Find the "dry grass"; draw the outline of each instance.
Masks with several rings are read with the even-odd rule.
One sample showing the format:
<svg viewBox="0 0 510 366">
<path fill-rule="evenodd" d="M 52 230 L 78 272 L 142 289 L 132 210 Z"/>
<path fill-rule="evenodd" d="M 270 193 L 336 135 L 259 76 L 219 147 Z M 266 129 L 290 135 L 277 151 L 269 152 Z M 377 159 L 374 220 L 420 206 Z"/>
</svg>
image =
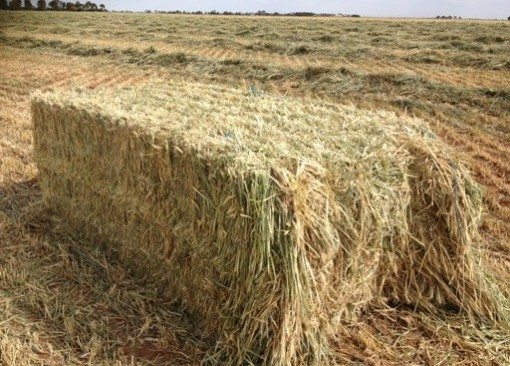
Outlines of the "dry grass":
<svg viewBox="0 0 510 366">
<path fill-rule="evenodd" d="M 481 252 L 490 257 L 489 269 L 503 285 L 510 279 L 510 193 L 508 88 L 509 72 L 503 68 L 508 45 L 508 24 L 495 22 L 446 22 L 357 20 L 276 21 L 272 19 L 197 18 L 110 14 L 97 18 L 92 15 L 13 13 L 0 12 L 0 31 L 5 31 L 0 43 L 0 212 L 2 277 L 9 278 L 2 287 L 0 338 L 2 362 L 8 364 L 61 363 L 80 364 L 197 364 L 205 352 L 207 340 L 189 330 L 193 321 L 161 299 L 155 302 L 150 290 L 150 280 L 131 271 L 115 260 L 116 254 L 107 248 L 63 230 L 59 219 L 38 208 L 39 190 L 34 179 L 36 172 L 31 156 L 31 136 L 28 97 L 34 89 L 76 85 L 91 87 L 139 83 L 149 74 L 157 74 L 160 78 L 194 80 L 237 85 L 242 78 L 254 90 L 274 90 L 296 96 L 314 95 L 342 103 L 351 101 L 365 108 L 388 109 L 401 114 L 413 113 L 427 120 L 436 133 L 453 146 L 485 189 Z M 338 360 L 342 363 L 360 363 L 376 365 L 423 364 L 509 364 L 508 331 L 468 326 L 462 316 L 445 314 L 433 316 L 394 304 L 389 309 L 365 314 L 344 333 L 339 333 Z M 58 314 L 65 314 L 79 325 L 71 339 Z M 289 55 L 286 39 L 309 48 L 308 54 Z M 280 41 L 258 44 L 256 37 L 278 32 Z M 449 46 L 448 36 L 469 44 L 469 51 L 459 44 Z M 342 41 L 316 41 L 325 32 Z M 126 325 L 111 329 L 110 323 L 122 318 Z M 92 263 L 107 265 L 102 275 Z M 374 39 L 382 36 L 389 34 L 396 41 Z M 135 38 L 141 49 L 129 50 Z M 78 255 L 72 253 L 77 243 L 82 250 Z M 24 36 L 30 36 L 21 43 L 14 40 Z M 104 289 L 115 288 L 112 296 Z M 147 313 L 159 314 L 147 320 Z M 471 47 L 476 41 L 481 48 Z"/>
</svg>

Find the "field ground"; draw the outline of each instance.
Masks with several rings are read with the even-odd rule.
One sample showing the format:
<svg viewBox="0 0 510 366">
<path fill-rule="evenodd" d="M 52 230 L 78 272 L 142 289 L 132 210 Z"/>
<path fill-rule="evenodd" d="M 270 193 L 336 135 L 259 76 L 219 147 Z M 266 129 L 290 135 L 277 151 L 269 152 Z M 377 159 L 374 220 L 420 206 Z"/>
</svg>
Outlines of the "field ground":
<svg viewBox="0 0 510 366">
<path fill-rule="evenodd" d="M 94 244 L 67 230 L 58 217 L 40 207 L 36 168 L 31 157 L 30 95 L 34 90 L 76 86 L 94 88 L 150 82 L 151 78 L 197 80 L 301 97 L 321 98 L 371 109 L 380 108 L 424 118 L 441 138 L 451 144 L 485 190 L 482 246 L 490 267 L 508 297 L 510 274 L 510 57 L 510 22 L 370 20 L 338 18 L 311 19 L 111 14 L 0 12 L 0 363 L 5 365 L 60 364 L 147 364 L 196 365 L 204 355 L 208 342 L 193 326 L 193 320 L 170 299 L 158 298 L 157 285 L 119 260 L 114 248 Z M 377 365 L 419 364 L 510 365 L 510 334 L 505 329 L 467 326 L 459 314 L 432 316 L 396 306 L 365 313 L 348 334 L 342 334 L 338 350 L 338 362 Z"/>
</svg>

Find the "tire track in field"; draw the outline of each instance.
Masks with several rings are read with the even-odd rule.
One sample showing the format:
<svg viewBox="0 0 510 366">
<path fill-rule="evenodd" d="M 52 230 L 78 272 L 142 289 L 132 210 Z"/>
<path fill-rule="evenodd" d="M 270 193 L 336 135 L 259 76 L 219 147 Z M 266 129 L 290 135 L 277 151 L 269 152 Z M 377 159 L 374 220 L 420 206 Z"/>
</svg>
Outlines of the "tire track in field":
<svg viewBox="0 0 510 366">
<path fill-rule="evenodd" d="M 379 59 L 373 60 L 364 60 L 358 63 L 363 69 L 375 72 L 403 73 L 417 75 L 431 80 L 432 81 L 463 87 L 478 88 L 482 87 L 489 88 L 497 88 L 506 87 L 510 81 L 510 73 L 503 71 L 495 71 L 479 70 L 467 68 L 458 68 L 448 67 L 441 65 L 404 62 L 397 63 L 389 60 Z"/>
<path fill-rule="evenodd" d="M 104 87 L 110 88 L 111 87 L 116 87 L 123 86 L 131 84 L 131 80 L 134 78 L 126 77 L 119 73 L 110 78 L 110 80 L 104 81 L 101 86 Z"/>
<path fill-rule="evenodd" d="M 382 59 L 375 59 L 373 60 L 364 60 L 354 61 L 353 63 L 359 67 L 366 72 L 371 73 L 398 73 L 402 72 L 401 65 L 396 66 L 396 63 Z"/>
<path fill-rule="evenodd" d="M 118 75 L 114 75 L 108 74 L 107 75 L 101 74 L 94 74 L 93 76 L 85 81 L 84 84 L 88 89 L 96 89 L 106 85 L 111 82 L 115 80 Z"/>
<path fill-rule="evenodd" d="M 429 121 L 430 125 L 435 127 L 440 130 L 445 132 L 457 133 L 469 136 L 470 140 L 477 143 L 485 148 L 489 147 L 496 152 L 502 152 L 506 154 L 510 154 L 510 141 L 506 133 L 494 131 L 488 131 L 481 128 L 476 128 L 464 122 L 461 126 L 457 127 L 450 122 L 438 122 L 436 119 Z M 496 121 L 505 124 L 505 119 L 501 118 L 495 118 Z M 510 120 L 507 119 L 508 123 L 510 123 Z"/>
<path fill-rule="evenodd" d="M 135 80 L 136 76 L 127 74 L 119 70 L 114 71 L 114 70 L 103 71 L 100 73 L 90 70 L 83 69 L 78 72 L 69 72 L 63 77 L 58 78 L 47 84 L 42 90 L 48 91 L 49 90 L 74 86 L 79 86 L 86 87 L 90 89 L 94 89 L 100 87 L 111 87 L 119 85 L 131 84 L 131 80 Z"/>
<path fill-rule="evenodd" d="M 491 166 L 501 176 L 505 178 L 507 182 L 510 182 L 510 166 L 508 160 L 510 155 L 506 154 L 502 154 L 502 152 L 492 148 L 479 145 L 474 141 L 462 136 L 461 134 L 451 131 L 450 130 L 447 134 L 442 136 L 452 144 L 468 152 L 470 156 L 482 162 Z"/>
<path fill-rule="evenodd" d="M 456 145 L 469 147 L 472 152 L 485 151 L 494 157 L 498 157 L 497 160 L 501 162 L 504 167 L 510 171 L 510 148 L 507 144 L 501 143 L 492 136 L 488 136 L 485 132 L 477 131 L 473 128 L 469 126 L 463 126 L 461 130 L 446 124 L 434 124 L 435 128 L 439 130 L 446 137 L 451 139 L 456 142 Z"/>
<path fill-rule="evenodd" d="M 484 184 L 489 185 L 492 189 L 500 194 L 507 195 L 510 197 L 510 167 L 509 167 L 506 159 L 501 159 L 489 151 L 486 151 L 481 148 L 467 139 L 458 134 L 455 137 L 451 132 L 450 134 L 441 136 L 450 144 L 454 146 L 465 155 L 466 155 L 471 162 L 471 170 L 475 172 L 478 177 L 482 178 Z"/>
</svg>

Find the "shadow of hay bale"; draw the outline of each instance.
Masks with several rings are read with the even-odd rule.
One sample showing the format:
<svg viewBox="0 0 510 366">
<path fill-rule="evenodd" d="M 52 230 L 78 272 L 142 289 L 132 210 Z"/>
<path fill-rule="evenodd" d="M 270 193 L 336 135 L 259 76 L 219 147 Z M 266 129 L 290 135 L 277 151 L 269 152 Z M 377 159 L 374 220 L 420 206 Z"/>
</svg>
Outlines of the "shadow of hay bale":
<svg viewBox="0 0 510 366">
<path fill-rule="evenodd" d="M 8 218 L 14 220 L 18 219 L 19 215 L 27 211 L 30 207 L 30 206 L 41 200 L 41 193 L 37 181 L 34 179 L 20 182 L 8 182 L 0 186 L 0 212 Z"/>
<path fill-rule="evenodd" d="M 41 205 L 41 192 L 35 179 L 18 182 L 8 182 L 0 185 L 0 276 L 2 300 L 0 306 L 1 315 L 0 328 L 0 364 L 23 366 L 38 364 L 52 365 L 83 364 L 104 364 L 114 360 L 123 364 L 135 362 L 180 365 L 198 365 L 206 347 L 206 341 L 193 329 L 192 324 L 175 299 L 161 296 L 157 292 L 157 283 L 152 283 L 141 274 L 132 273 L 127 263 L 120 261 L 115 248 L 84 240 L 78 232 L 70 233 L 62 218 Z"/>
<path fill-rule="evenodd" d="M 434 313 L 443 308 L 456 308 L 474 321 L 503 321 L 502 297 L 483 269 L 472 243 L 477 240 L 481 208 L 481 193 L 465 169 L 451 159 L 446 148 L 422 122 L 381 111 L 364 111 L 325 103 L 263 96 L 252 97 L 241 91 L 199 84 L 176 83 L 139 88 L 37 95 L 32 104 L 35 150 L 45 202 L 87 236 L 116 244 L 122 259 L 161 280 L 161 292 L 179 298 L 190 312 L 197 314 L 200 327 L 219 342 L 206 359 L 211 363 L 290 365 L 326 364 L 330 356 L 329 339 L 346 320 L 355 319 L 361 310 L 390 299 Z"/>
</svg>

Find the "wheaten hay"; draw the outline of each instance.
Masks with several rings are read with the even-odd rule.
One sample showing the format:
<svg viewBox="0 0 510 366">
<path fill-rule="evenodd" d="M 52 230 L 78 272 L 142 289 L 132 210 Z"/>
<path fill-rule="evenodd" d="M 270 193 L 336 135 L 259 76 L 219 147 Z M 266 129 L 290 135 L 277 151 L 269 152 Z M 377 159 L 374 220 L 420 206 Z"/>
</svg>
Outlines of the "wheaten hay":
<svg viewBox="0 0 510 366">
<path fill-rule="evenodd" d="M 500 316 L 497 293 L 490 285 L 472 252 L 481 212 L 481 192 L 463 167 L 451 159 L 448 150 L 422 122 L 383 111 L 367 111 L 315 101 L 252 95 L 241 90 L 178 82 L 125 89 L 40 94 L 33 101 L 35 154 L 45 201 L 88 236 L 117 244 L 126 258 L 166 280 L 164 290 L 178 298 L 198 319 L 203 330 L 219 341 L 208 357 L 210 363 L 285 365 L 324 364 L 329 356 L 328 337 L 347 319 L 353 319 L 366 306 L 390 299 L 430 311 L 452 306 L 474 318 L 495 319 Z"/>
</svg>

